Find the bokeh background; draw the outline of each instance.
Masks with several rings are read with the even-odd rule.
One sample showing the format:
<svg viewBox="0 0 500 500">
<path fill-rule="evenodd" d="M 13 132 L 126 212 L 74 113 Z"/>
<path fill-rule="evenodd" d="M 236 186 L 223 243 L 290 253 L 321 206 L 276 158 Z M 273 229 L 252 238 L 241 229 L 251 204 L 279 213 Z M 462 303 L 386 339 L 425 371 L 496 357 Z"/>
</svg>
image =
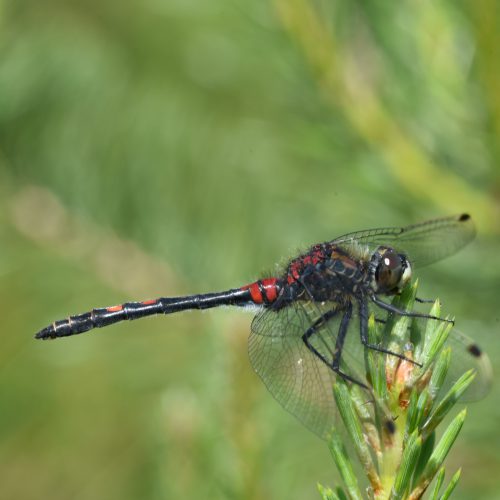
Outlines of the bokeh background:
<svg viewBox="0 0 500 500">
<path fill-rule="evenodd" d="M 160 296 L 225 289 L 249 282 L 307 245 L 359 229 L 416 222 L 431 217 L 469 211 L 478 225 L 478 239 L 459 255 L 420 272 L 421 295 L 441 297 L 446 311 L 457 316 L 460 328 L 486 347 L 495 366 L 500 355 L 499 266 L 500 146 L 499 4 L 494 0 L 446 2 L 243 0 L 4 0 L 0 2 L 0 497 L 22 499 L 317 499 L 316 482 L 335 485 L 334 467 L 326 446 L 279 407 L 252 371 L 245 352 L 251 314 L 228 309 L 143 320 L 56 342 L 34 342 L 33 333 L 55 319 L 100 306 Z M 448 461 L 449 473 L 463 465 L 463 476 L 456 498 L 499 499 L 499 383 L 487 399 L 470 406 L 465 428 Z"/>
</svg>

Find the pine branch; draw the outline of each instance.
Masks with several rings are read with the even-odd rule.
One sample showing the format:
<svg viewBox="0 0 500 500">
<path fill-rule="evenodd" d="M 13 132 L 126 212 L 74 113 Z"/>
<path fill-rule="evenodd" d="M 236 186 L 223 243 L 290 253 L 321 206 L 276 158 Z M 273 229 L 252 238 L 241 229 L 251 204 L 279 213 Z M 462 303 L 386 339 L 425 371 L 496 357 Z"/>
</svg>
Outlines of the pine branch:
<svg viewBox="0 0 500 500">
<path fill-rule="evenodd" d="M 372 350 L 365 349 L 366 378 L 370 387 L 370 392 L 339 378 L 333 388 L 334 395 L 345 432 L 336 427 L 332 431 L 329 447 L 345 487 L 332 490 L 319 486 L 323 498 L 413 500 L 420 499 L 432 483 L 429 499 L 448 499 L 457 484 L 461 470 L 457 471 L 441 494 L 445 473 L 443 463 L 459 433 L 465 420 L 466 410 L 461 411 L 445 429 L 440 440 L 436 443 L 435 430 L 455 406 L 458 400 L 474 379 L 472 370 L 464 373 L 444 396 L 439 397 L 450 365 L 451 353 L 445 346 L 452 324 L 445 321 L 431 320 L 416 322 L 407 317 L 390 317 L 382 327 L 372 315 L 369 321 L 369 341 L 379 345 L 384 338 L 389 340 L 383 343 L 389 350 L 403 354 L 407 359 L 381 354 Z M 407 287 L 393 302 L 397 307 L 409 310 L 413 308 L 418 284 Z M 347 447 L 353 449 L 370 485 L 364 495 L 360 487 L 361 479 L 356 477 L 354 463 L 348 453 Z M 433 317 L 440 317 L 440 306 L 437 300 L 429 312 Z M 373 404 L 366 404 L 368 398 Z"/>
</svg>

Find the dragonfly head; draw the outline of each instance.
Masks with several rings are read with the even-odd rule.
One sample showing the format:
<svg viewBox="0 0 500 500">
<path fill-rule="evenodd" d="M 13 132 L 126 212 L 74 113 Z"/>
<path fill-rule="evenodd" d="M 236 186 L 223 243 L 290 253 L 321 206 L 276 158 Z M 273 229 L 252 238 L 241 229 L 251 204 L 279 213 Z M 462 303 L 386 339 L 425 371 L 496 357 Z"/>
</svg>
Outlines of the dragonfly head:
<svg viewBox="0 0 500 500">
<path fill-rule="evenodd" d="M 388 295 L 392 295 L 398 293 L 411 280 L 412 271 L 410 263 L 404 254 L 399 254 L 392 247 L 379 246 L 372 256 L 370 265 L 371 275 L 371 284 L 372 288 L 375 293 L 382 293 Z"/>
</svg>

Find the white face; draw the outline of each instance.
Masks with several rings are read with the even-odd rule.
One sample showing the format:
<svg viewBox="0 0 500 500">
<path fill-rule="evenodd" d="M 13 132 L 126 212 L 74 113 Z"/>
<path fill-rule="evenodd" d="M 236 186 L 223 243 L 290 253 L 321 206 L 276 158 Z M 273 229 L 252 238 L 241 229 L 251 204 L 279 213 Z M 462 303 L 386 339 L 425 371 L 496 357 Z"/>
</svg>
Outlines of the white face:
<svg viewBox="0 0 500 500">
<path fill-rule="evenodd" d="M 397 288 L 401 289 L 411 280 L 412 274 L 412 269 L 409 261 L 408 261 L 405 256 L 406 267 L 404 270 L 399 287 Z"/>
</svg>

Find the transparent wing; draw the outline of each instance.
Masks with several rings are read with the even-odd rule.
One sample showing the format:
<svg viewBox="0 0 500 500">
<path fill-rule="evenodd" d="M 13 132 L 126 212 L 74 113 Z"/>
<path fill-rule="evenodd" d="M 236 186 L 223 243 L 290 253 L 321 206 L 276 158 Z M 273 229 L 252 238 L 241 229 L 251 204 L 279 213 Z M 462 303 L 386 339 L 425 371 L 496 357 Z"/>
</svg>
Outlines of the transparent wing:
<svg viewBox="0 0 500 500">
<path fill-rule="evenodd" d="M 279 310 L 267 309 L 258 314 L 253 321 L 249 341 L 249 355 L 252 366 L 276 400 L 307 427 L 322 438 L 326 437 L 332 426 L 336 423 L 337 411 L 332 392 L 332 386 L 338 375 L 307 347 L 302 339 L 305 332 L 323 315 L 339 306 L 334 303 L 297 302 Z M 490 389 L 492 377 L 489 359 L 473 341 L 453 328 L 443 348 L 452 348 L 451 363 L 446 381 L 441 390 L 443 395 L 465 371 L 471 368 L 476 371 L 476 378 L 463 396 L 461 401 L 472 401 L 482 398 Z M 340 367 L 343 373 L 366 385 L 364 361 L 365 349 L 360 340 L 359 329 L 359 314 L 355 307 L 349 326 L 343 347 Z M 407 321 L 397 345 L 393 338 L 386 334 L 381 339 L 381 345 L 399 353 L 405 352 L 416 331 L 425 332 L 426 320 L 397 317 L 371 305 L 370 310 L 380 322 L 386 324 L 386 330 L 390 329 L 394 321 Z M 318 329 L 309 339 L 316 350 L 331 364 L 335 351 L 339 327 L 344 311 L 339 310 L 337 314 Z M 372 399 L 367 391 L 367 402 Z M 381 356 L 391 355 L 376 353 Z M 418 352 L 415 360 L 419 361 Z"/>
<path fill-rule="evenodd" d="M 307 427 L 319 436 L 325 439 L 335 422 L 337 413 L 332 391 L 332 387 L 337 375 L 317 356 L 310 351 L 302 340 L 302 336 L 315 321 L 328 311 L 338 306 L 332 303 L 320 304 L 295 302 L 294 304 L 277 311 L 271 309 L 265 310 L 256 316 L 252 323 L 249 345 L 249 355 L 252 366 L 276 400 L 288 411 L 296 417 Z M 344 311 L 339 311 L 337 315 L 320 328 L 310 339 L 315 348 L 331 363 L 335 346 L 339 325 Z M 352 365 L 349 369 L 349 374 L 364 384 L 363 372 L 354 370 Z M 351 320 L 347 337 L 357 333 L 351 331 L 356 320 Z M 345 364 L 345 357 L 342 369 L 347 371 Z"/>
<path fill-rule="evenodd" d="M 482 350 L 478 344 L 457 329 L 453 328 L 443 348 L 451 348 L 451 361 L 447 377 L 439 395 L 443 396 L 451 387 L 464 373 L 470 369 L 474 370 L 476 374 L 474 380 L 460 399 L 462 403 L 477 401 L 485 397 L 491 388 L 493 377 L 492 369 L 490 360 L 487 354 Z"/>
<path fill-rule="evenodd" d="M 446 378 L 439 395 L 443 396 L 451 387 L 466 371 L 473 369 L 476 374 L 475 379 L 460 399 L 461 402 L 474 401 L 481 399 L 489 392 L 492 382 L 492 370 L 490 361 L 487 355 L 478 344 L 457 329 L 452 328 L 445 343 L 440 349 L 450 348 L 451 352 L 450 364 Z M 407 327 L 406 334 L 402 335 L 396 350 L 403 353 L 405 346 L 408 342 L 413 342 L 425 332 L 428 320 L 421 318 L 413 318 L 410 322 L 401 317 L 395 318 L 394 314 L 388 314 L 384 320 L 388 326 L 392 326 L 394 319 L 397 321 L 406 322 Z M 419 362 L 423 362 L 421 355 L 422 347 L 414 352 L 414 359 Z M 386 334 L 382 341 L 386 349 L 393 339 Z M 385 316 L 379 314 L 379 319 Z M 418 367 L 415 368 L 418 376 Z"/>
<path fill-rule="evenodd" d="M 453 216 L 430 220 L 425 222 L 404 227 L 381 228 L 350 233 L 337 238 L 331 242 L 351 249 L 356 252 L 360 252 L 360 247 L 364 247 L 371 253 L 380 245 L 390 246 L 403 253 L 409 258 L 412 263 L 418 266 L 425 266 L 449 256 L 455 253 L 471 241 L 475 236 L 475 227 L 471 218 L 467 213 Z"/>
</svg>

